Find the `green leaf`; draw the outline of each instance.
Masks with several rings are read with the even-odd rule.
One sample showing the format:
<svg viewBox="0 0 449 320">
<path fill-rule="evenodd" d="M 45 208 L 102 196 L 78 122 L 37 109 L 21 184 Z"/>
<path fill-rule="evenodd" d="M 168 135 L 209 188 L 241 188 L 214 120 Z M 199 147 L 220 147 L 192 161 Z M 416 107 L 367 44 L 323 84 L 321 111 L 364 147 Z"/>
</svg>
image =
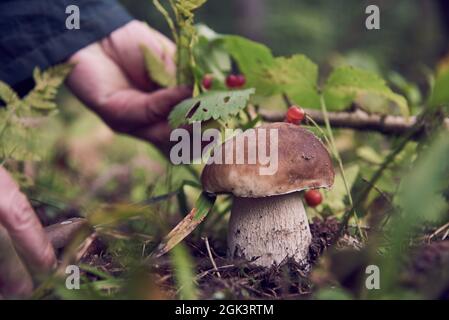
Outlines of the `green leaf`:
<svg viewBox="0 0 449 320">
<path fill-rule="evenodd" d="M 39 161 L 43 155 L 42 153 L 44 150 L 40 136 L 37 136 L 35 131 L 28 127 L 20 123 L 18 119 L 12 119 L 8 121 L 4 116 L 5 116 L 4 112 L 0 112 L 0 157 L 1 161 L 5 159 L 12 159 L 20 161 L 30 160 L 33 161 Z"/>
<path fill-rule="evenodd" d="M 202 77 L 205 74 L 212 74 L 215 80 L 213 87 L 215 89 L 221 88 L 219 89 L 225 89 L 225 79 L 231 70 L 231 57 L 225 49 L 222 40 L 223 36 L 216 33 L 204 25 L 197 25 L 196 27 L 199 37 L 198 42 L 194 48 L 195 58 L 198 67 L 200 71 L 199 73 Z"/>
<path fill-rule="evenodd" d="M 264 87 L 261 82 L 262 76 L 262 69 L 270 66 L 274 64 L 274 58 L 269 48 L 259 43 L 237 36 L 226 36 L 222 39 L 224 47 L 236 62 L 241 72 L 245 75 L 248 86 L 256 88 L 258 94 L 269 94 L 264 90 L 271 90 L 271 86 L 267 87 Z"/>
<path fill-rule="evenodd" d="M 336 175 L 334 184 L 332 188 L 328 191 L 324 191 L 326 195 L 326 204 L 336 212 L 344 211 L 346 207 L 345 200 L 347 197 L 347 193 L 343 179 L 341 174 Z M 351 189 L 355 182 L 360 170 L 358 165 L 354 164 L 344 169 L 349 189 Z"/>
<path fill-rule="evenodd" d="M 320 97 L 317 89 L 318 75 L 318 67 L 313 62 L 303 55 L 296 55 L 287 58 L 281 57 L 276 58 L 273 66 L 263 70 L 262 80 L 266 82 L 266 86 L 273 85 L 275 92 L 279 94 L 286 93 L 291 101 L 306 108 L 320 108 Z"/>
<path fill-rule="evenodd" d="M 163 87 L 172 87 L 176 85 L 176 77 L 172 74 L 168 72 L 165 64 L 163 60 L 157 55 L 153 53 L 153 52 L 143 45 L 141 45 L 141 49 L 143 52 L 145 61 L 145 65 L 150 78 L 158 84 Z"/>
<path fill-rule="evenodd" d="M 401 74 L 392 71 L 389 75 L 389 82 L 400 90 L 400 91 L 407 99 L 412 107 L 416 107 L 422 103 L 422 95 L 419 86 L 416 84 L 407 80 Z"/>
<path fill-rule="evenodd" d="M 404 258 L 409 251 L 409 249 L 405 244 L 409 243 L 417 229 L 415 228 L 422 228 L 423 224 L 430 221 L 433 222 L 443 220 L 449 207 L 443 195 L 449 186 L 449 163 L 447 160 L 449 156 L 449 141 L 445 132 L 442 132 L 439 137 L 434 137 L 432 144 L 428 147 L 415 164 L 408 175 L 402 180 L 399 190 L 393 202 L 400 207 L 398 211 L 393 215 L 388 225 L 390 242 L 390 246 L 388 254 L 382 256 L 381 270 L 384 270 L 382 276 L 383 290 L 388 291 L 397 289 L 398 282 L 401 279 L 397 276 L 403 269 Z"/>
<path fill-rule="evenodd" d="M 446 67 L 439 70 L 438 74 L 435 81 L 432 94 L 431 95 L 428 103 L 430 108 L 444 107 L 449 108 L 449 67 Z"/>
<path fill-rule="evenodd" d="M 325 98 L 330 110 L 343 110 L 349 107 L 352 103 L 356 103 L 361 107 L 369 112 L 385 114 L 399 113 L 405 116 L 409 116 L 409 109 L 406 99 L 402 96 L 393 92 L 387 85 L 385 81 L 375 73 L 347 66 L 335 69 L 328 79 L 325 86 L 324 91 Z"/>
<path fill-rule="evenodd" d="M 46 100 L 42 97 L 38 95 L 30 94 L 26 99 L 26 104 L 35 109 L 43 111 L 50 111 L 56 109 L 57 107 L 56 103 L 52 101 Z"/>
<path fill-rule="evenodd" d="M 22 101 L 17 94 L 5 83 L 0 82 L 0 99 L 7 103 L 7 108 L 0 108 L 0 161 L 4 161 L 7 159 L 14 159 L 19 161 L 28 160 L 32 160 L 36 161 L 40 160 L 46 150 L 44 135 L 33 127 L 33 122 L 42 124 L 42 115 L 50 115 L 56 108 L 55 99 L 59 88 L 72 68 L 72 66 L 67 64 L 63 64 L 47 69 L 44 73 L 37 67 L 33 73 L 35 87 Z"/>
<path fill-rule="evenodd" d="M 245 89 L 247 90 L 227 91 L 211 91 L 190 99 L 185 100 L 176 106 L 169 116 L 169 121 L 172 127 L 175 128 L 183 124 L 190 124 L 196 121 L 205 121 L 213 119 L 226 121 L 230 116 L 235 115 L 241 110 L 246 107 L 250 97 L 256 91 L 253 89 Z"/>
<path fill-rule="evenodd" d="M 267 97 L 286 93 L 292 101 L 306 108 L 320 108 L 319 96 L 317 88 L 318 74 L 318 66 L 303 55 L 295 55 L 291 57 L 274 57 L 269 48 L 259 43 L 251 41 L 241 37 L 235 36 L 226 36 L 222 40 L 226 49 L 236 62 L 241 72 L 246 76 L 247 82 L 247 86 L 255 88 L 257 95 Z"/>
<path fill-rule="evenodd" d="M 416 224 L 422 221 L 435 221 L 442 217 L 447 211 L 448 205 L 443 196 L 443 192 L 449 187 L 449 163 L 447 160 L 449 157 L 449 143 L 445 131 L 439 138 L 435 140 L 425 153 L 419 160 L 411 172 L 401 183 L 401 187 L 397 197 L 397 202 L 402 209 L 409 224 Z"/>
<path fill-rule="evenodd" d="M 4 82 L 0 81 L 0 100 L 4 102 L 7 105 L 11 105 L 19 101 L 20 99 L 18 96 L 10 86 Z"/>
<path fill-rule="evenodd" d="M 365 145 L 363 146 L 358 148 L 356 151 L 357 156 L 361 159 L 371 164 L 377 165 L 381 165 L 383 161 L 383 157 L 373 148 L 371 146 Z"/>
<path fill-rule="evenodd" d="M 152 255 L 159 257 L 170 251 L 173 248 L 192 232 L 193 232 L 198 225 L 201 224 L 212 209 L 214 205 L 216 198 L 215 196 L 210 196 L 202 192 L 197 200 L 196 199 L 195 205 L 192 209 L 189 214 L 185 216 L 183 220 L 176 225 L 164 239 L 159 245 Z"/>
<path fill-rule="evenodd" d="M 315 295 L 315 299 L 320 300 L 352 300 L 353 298 L 349 292 L 342 288 L 338 287 L 330 287 L 328 288 L 324 288 L 317 291 Z"/>
<path fill-rule="evenodd" d="M 190 13 L 203 5 L 208 0 L 178 0 L 176 4 L 180 12 L 186 15 L 192 14 Z"/>
<path fill-rule="evenodd" d="M 56 105 L 53 101 L 56 97 L 58 90 L 63 83 L 73 67 L 71 64 L 61 64 L 50 68 L 43 72 L 39 68 L 35 68 L 33 75 L 35 83 L 35 87 L 23 100 L 24 104 L 32 108 L 42 111 L 50 111 L 56 108 Z"/>
<path fill-rule="evenodd" d="M 193 260 L 185 246 L 179 243 L 171 252 L 171 257 L 173 268 L 174 269 L 176 282 L 179 289 L 180 298 L 187 300 L 193 300 L 198 299 L 198 293 L 196 285 L 194 279 L 195 279 L 194 264 Z"/>
</svg>

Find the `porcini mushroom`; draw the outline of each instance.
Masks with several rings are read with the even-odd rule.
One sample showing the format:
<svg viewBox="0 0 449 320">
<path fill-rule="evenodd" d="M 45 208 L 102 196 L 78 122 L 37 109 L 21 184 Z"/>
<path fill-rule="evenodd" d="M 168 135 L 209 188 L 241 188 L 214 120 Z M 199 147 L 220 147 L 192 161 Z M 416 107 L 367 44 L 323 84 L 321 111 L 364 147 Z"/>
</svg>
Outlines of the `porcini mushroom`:
<svg viewBox="0 0 449 320">
<path fill-rule="evenodd" d="M 214 194 L 230 193 L 234 195 L 228 231 L 228 254 L 232 257 L 240 257 L 252 262 L 257 265 L 267 267 L 280 264 L 288 259 L 292 258 L 299 263 L 305 263 L 308 255 L 308 249 L 312 239 L 307 217 L 300 192 L 307 189 L 330 188 L 334 180 L 334 172 L 330 155 L 321 141 L 311 132 L 299 126 L 286 123 L 272 123 L 255 128 L 256 133 L 261 129 L 272 130 L 277 130 L 278 134 L 277 150 L 278 154 L 278 169 L 273 175 L 261 175 L 259 169 L 264 166 L 258 161 L 254 164 L 224 164 L 211 163 L 205 166 L 201 178 L 204 190 Z M 224 153 L 231 148 L 236 149 L 235 136 L 213 150 Z M 261 147 L 261 141 L 256 134 L 257 148 Z M 247 160 L 249 142 L 244 145 Z M 264 145 L 269 148 L 268 134 Z"/>
</svg>

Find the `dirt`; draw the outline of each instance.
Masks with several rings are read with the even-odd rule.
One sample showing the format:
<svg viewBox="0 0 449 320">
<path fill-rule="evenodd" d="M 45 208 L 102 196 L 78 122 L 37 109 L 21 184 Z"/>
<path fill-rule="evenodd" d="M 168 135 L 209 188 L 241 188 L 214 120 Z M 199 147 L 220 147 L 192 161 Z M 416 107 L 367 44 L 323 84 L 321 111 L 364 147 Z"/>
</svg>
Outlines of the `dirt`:
<svg viewBox="0 0 449 320">
<path fill-rule="evenodd" d="M 299 264 L 294 261 L 286 261 L 280 266 L 268 269 L 251 265 L 247 261 L 239 260 L 230 260 L 226 258 L 226 243 L 222 237 L 214 238 L 209 238 L 211 259 L 204 238 L 190 236 L 185 243 L 191 254 L 195 265 L 195 278 L 197 285 L 199 298 L 204 299 L 306 299 L 321 286 L 328 285 L 336 280 L 334 267 L 330 267 L 334 272 L 331 278 L 327 275 L 317 274 L 319 258 L 328 251 L 330 247 L 336 244 L 336 248 L 348 248 L 351 253 L 361 250 L 358 256 L 363 255 L 359 241 L 347 234 L 338 239 L 338 234 L 340 225 L 338 220 L 334 218 L 328 218 L 324 220 L 314 219 L 310 226 L 313 237 L 309 252 L 307 264 Z M 416 246 L 408 267 L 402 276 L 403 283 L 406 287 L 413 288 L 430 296 L 449 299 L 449 240 L 420 244 Z M 159 258 L 148 261 L 144 268 L 144 274 L 156 289 L 147 294 L 145 298 L 177 298 L 176 283 L 169 254 Z M 116 277 L 126 279 L 129 275 L 129 266 L 118 263 L 108 252 L 107 247 L 103 241 L 97 239 L 87 253 L 81 262 L 99 269 Z M 340 283 L 346 288 L 351 289 L 350 276 L 346 275 Z M 84 272 L 91 281 L 100 280 L 97 276 Z M 310 273 L 313 268 L 315 273 Z"/>
<path fill-rule="evenodd" d="M 307 264 L 299 264 L 292 260 L 286 261 L 280 266 L 268 269 L 261 267 L 253 266 L 246 261 L 240 260 L 227 260 L 225 243 L 215 242 L 210 246 L 215 249 L 213 257 L 218 269 L 214 268 L 203 243 L 188 242 L 189 246 L 197 264 L 197 279 L 201 297 L 208 299 L 212 298 L 229 299 L 284 299 L 307 298 L 312 291 L 312 284 L 309 279 L 309 273 L 311 268 L 330 245 L 334 243 L 339 227 L 338 220 L 332 218 L 322 221 L 316 218 L 311 225 L 313 239 L 309 254 L 309 260 Z M 170 269 L 159 266 L 154 270 L 159 274 L 161 279 L 170 280 L 163 276 L 170 274 Z"/>
</svg>

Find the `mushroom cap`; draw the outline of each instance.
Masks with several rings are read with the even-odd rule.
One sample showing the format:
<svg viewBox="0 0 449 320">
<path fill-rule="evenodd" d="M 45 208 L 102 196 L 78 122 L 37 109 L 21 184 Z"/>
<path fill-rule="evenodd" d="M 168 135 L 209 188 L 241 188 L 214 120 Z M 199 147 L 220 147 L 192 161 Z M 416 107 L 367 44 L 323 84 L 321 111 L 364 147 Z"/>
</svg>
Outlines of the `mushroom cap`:
<svg viewBox="0 0 449 320">
<path fill-rule="evenodd" d="M 214 154 L 220 153 L 223 160 L 227 150 L 233 150 L 233 164 L 226 164 L 222 160 L 222 164 L 212 163 L 206 165 L 202 173 L 201 179 L 203 187 L 206 192 L 219 194 L 226 193 L 231 193 L 236 196 L 241 197 L 258 198 L 286 194 L 307 189 L 330 188 L 333 184 L 335 175 L 330 155 L 321 141 L 311 132 L 299 126 L 287 123 L 271 123 L 255 128 L 257 145 L 260 144 L 258 133 L 260 129 L 278 129 L 278 169 L 273 175 L 261 175 L 259 169 L 269 167 L 260 163 L 258 158 L 256 164 L 248 164 L 248 143 L 245 141 L 245 160 L 244 164 L 236 164 L 236 138 L 241 135 L 247 135 L 247 131 L 227 140 L 221 145 L 214 148 Z M 270 156 L 270 131 L 266 131 L 266 154 Z"/>
</svg>

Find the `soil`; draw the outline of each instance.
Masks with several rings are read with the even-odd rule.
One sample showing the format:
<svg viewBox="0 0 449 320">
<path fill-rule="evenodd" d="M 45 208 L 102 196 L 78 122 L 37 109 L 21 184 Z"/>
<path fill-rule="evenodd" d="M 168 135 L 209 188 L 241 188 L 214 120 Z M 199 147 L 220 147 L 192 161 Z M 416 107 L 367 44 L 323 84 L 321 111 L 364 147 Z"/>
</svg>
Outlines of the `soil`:
<svg viewBox="0 0 449 320">
<path fill-rule="evenodd" d="M 328 218 L 324 220 L 314 219 L 310 226 L 313 238 L 309 251 L 308 263 L 304 266 L 292 261 L 286 261 L 280 266 L 268 269 L 251 265 L 246 261 L 232 260 L 226 259 L 226 243 L 221 239 L 208 239 L 210 246 L 210 256 L 204 239 L 191 236 L 185 242 L 195 263 L 195 278 L 197 285 L 199 298 L 204 299 L 305 299 L 310 298 L 312 293 L 320 287 L 335 282 L 335 273 L 331 276 L 319 273 L 318 277 L 316 271 L 319 258 L 323 256 L 331 246 L 341 249 L 349 248 L 352 253 L 359 251 L 358 258 L 364 253 L 359 241 L 348 234 L 338 239 L 339 223 L 336 218 Z M 416 246 L 408 267 L 403 276 L 403 285 L 427 293 L 425 295 L 449 299 L 449 240 L 427 243 L 422 243 Z M 148 261 L 145 265 L 144 272 L 153 287 L 158 288 L 150 294 L 145 294 L 145 298 L 178 298 L 176 287 L 174 273 L 169 255 Z M 125 278 L 130 275 L 125 266 L 121 265 L 109 254 L 104 241 L 96 239 L 83 258 L 81 262 L 99 269 L 116 277 Z M 351 291 L 351 283 L 358 274 L 346 275 L 346 279 L 339 279 L 339 284 Z M 85 275 L 93 281 L 100 278 L 86 271 Z M 333 258 L 329 254 L 331 263 Z M 143 274 L 139 274 L 140 280 Z"/>
</svg>

